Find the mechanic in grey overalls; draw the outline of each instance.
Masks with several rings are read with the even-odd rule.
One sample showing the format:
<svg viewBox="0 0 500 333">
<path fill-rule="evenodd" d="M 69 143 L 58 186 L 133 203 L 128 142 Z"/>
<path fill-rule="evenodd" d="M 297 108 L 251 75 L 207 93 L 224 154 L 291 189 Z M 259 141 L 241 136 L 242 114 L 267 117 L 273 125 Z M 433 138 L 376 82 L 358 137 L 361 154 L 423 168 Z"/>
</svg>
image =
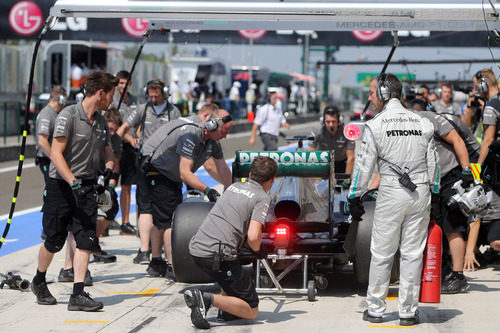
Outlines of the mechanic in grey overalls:
<svg viewBox="0 0 500 333">
<path fill-rule="evenodd" d="M 121 187 L 120 196 L 120 207 L 122 215 L 122 220 L 120 228 L 120 234 L 129 235 L 134 235 L 138 232 L 130 222 L 129 216 L 131 196 L 131 189 L 132 185 L 136 184 L 137 170 L 137 165 L 136 160 L 137 156 L 135 147 L 138 139 L 137 128 L 131 127 L 123 137 L 120 161 L 119 166 L 120 183 Z M 130 79 L 126 92 L 119 110 L 121 117 L 121 122 L 125 121 L 137 107 L 137 97 L 130 93 L 130 89 L 133 83 Z M 116 73 L 116 77 L 120 80 L 115 93 L 113 102 L 109 108 L 117 108 L 121 97 L 125 89 L 125 86 L 130 75 L 127 70 L 121 70 Z"/>
<path fill-rule="evenodd" d="M 432 216 L 443 230 L 448 242 L 451 258 L 451 270 L 449 260 L 442 260 L 442 282 L 441 293 L 446 294 L 465 292 L 468 288 L 468 284 L 463 272 L 466 243 L 463 234 L 467 232 L 469 225 L 466 218 L 458 208 L 450 208 L 447 204 L 449 200 L 456 192 L 452 187 L 457 181 L 462 180 L 462 187 L 466 188 L 473 184 L 474 180 L 469 162 L 477 162 L 480 146 L 469 128 L 461 121 L 460 117 L 450 113 L 438 113 L 431 111 L 421 111 L 417 113 L 426 118 L 433 124 L 436 149 L 439 156 L 441 178 L 439 195 L 437 199 L 439 203 L 439 210 L 437 216 Z M 443 251 L 443 259 L 449 258 Z M 417 106 L 410 102 L 413 110 Z M 436 201 L 435 196 L 431 200 Z"/>
<path fill-rule="evenodd" d="M 168 90 L 163 81 L 159 79 L 152 79 L 146 84 L 145 91 L 148 102 L 136 108 L 124 122 L 117 132 L 122 138 L 131 127 L 136 128 L 140 126 L 140 137 L 136 142 L 136 148 L 140 149 L 142 145 L 159 127 L 165 123 L 180 117 L 181 115 L 178 109 L 168 102 Z M 137 183 L 136 196 L 139 230 L 141 245 L 136 257 L 133 259 L 134 263 L 141 264 L 147 264 L 150 262 L 149 255 L 149 248 L 151 231 L 153 224 L 153 220 L 150 196 L 147 184 L 146 175 L 140 170 L 137 171 Z"/>
<path fill-rule="evenodd" d="M 37 136 L 35 165 L 38 165 L 44 177 L 45 183 L 47 183 L 50 163 L 50 152 L 55 120 L 58 114 L 65 106 L 67 99 L 67 95 L 64 89 L 60 86 L 55 86 L 51 89 L 49 102 L 39 113 L 36 120 L 36 132 Z"/>
<path fill-rule="evenodd" d="M 369 97 L 374 111 L 381 113 L 366 123 L 359 152 L 357 152 L 348 199 L 352 217 L 359 221 L 364 213 L 360 198 L 367 189 L 372 175 L 378 169 L 380 176 L 380 183 L 373 220 L 371 243 L 371 258 L 367 296 L 368 309 L 363 313 L 363 320 L 378 323 L 383 321 L 393 259 L 399 247 L 401 253 L 399 295 L 399 313 L 401 325 L 413 325 L 419 322 L 417 311 L 421 278 L 423 255 L 426 242 L 431 204 L 431 192 L 437 194 L 439 190 L 439 158 L 435 149 L 433 136 L 434 130 L 432 124 L 426 119 L 406 109 L 400 102 L 402 86 L 398 78 L 392 74 L 384 74 L 374 78 L 370 84 Z"/>
<path fill-rule="evenodd" d="M 248 270 L 243 270 L 240 262 L 237 258 L 240 248 L 248 246 L 260 258 L 264 257 L 265 251 L 261 250 L 262 233 L 268 212 L 271 199 L 268 193 L 275 179 L 278 167 L 275 161 L 268 157 L 261 156 L 254 159 L 250 167 L 249 180 L 245 182 L 237 182 L 228 187 L 224 193 L 211 210 L 196 233 L 192 238 L 189 244 L 189 251 L 195 263 L 218 283 L 222 290 L 222 295 L 214 294 L 196 289 L 189 289 L 184 294 L 185 302 L 191 309 L 191 321 L 197 328 L 208 329 L 210 325 L 206 319 L 206 315 L 211 305 L 220 309 L 218 319 L 222 320 L 241 319 L 255 319 L 258 314 L 258 306 L 259 300 L 251 274 Z"/>
<path fill-rule="evenodd" d="M 82 102 L 68 107 L 61 111 L 56 119 L 51 152 L 51 162 L 48 181 L 42 209 L 43 215 L 43 226 L 47 239 L 40 247 L 37 270 L 31 286 L 39 304 L 50 305 L 58 303 L 47 287 L 45 275 L 55 253 L 61 250 L 64 244 L 68 230 L 73 233 L 76 241 L 76 248 L 74 258 L 74 283 L 68 306 L 69 311 L 96 311 L 102 309 L 104 303 L 95 301 L 84 290 L 84 279 L 88 267 L 90 252 L 98 240 L 96 233 L 97 203 L 95 195 L 96 187 L 96 162 L 99 158 L 100 150 L 104 149 L 106 154 L 106 168 L 113 169 L 114 157 L 111 149 L 108 130 L 104 117 L 99 114 L 98 110 L 106 110 L 111 103 L 118 80 L 111 74 L 103 72 L 92 72 L 87 79 L 85 97 Z"/>
<path fill-rule="evenodd" d="M 344 126 L 341 120 L 340 110 L 334 105 L 327 105 L 323 112 L 323 122 L 320 127 L 316 127 L 311 131 L 315 139 L 308 145 L 308 150 L 319 150 L 334 151 L 334 169 L 335 173 L 345 173 L 351 175 L 354 163 L 354 156 L 355 142 L 351 140 L 346 139 L 344 135 Z M 342 182 L 347 188 L 351 181 L 347 179 Z"/>
<path fill-rule="evenodd" d="M 153 219 L 153 226 L 151 234 L 152 260 L 146 272 L 151 276 L 166 276 L 170 279 L 174 280 L 172 268 L 171 241 L 171 231 L 172 215 L 176 208 L 182 201 L 182 183 L 207 195 L 210 201 L 216 201 L 219 193 L 205 185 L 194 173 L 199 168 L 211 157 L 213 157 L 218 175 L 225 187 L 229 186 L 232 182 L 231 172 L 224 159 L 221 145 L 218 141 L 226 137 L 232 126 L 232 118 L 226 110 L 219 110 L 215 104 L 205 104 L 197 115 L 186 118 L 180 118 L 160 127 L 144 144 L 141 153 L 145 156 L 150 156 L 151 161 L 147 171 L 147 178 L 151 200 Z M 169 265 L 162 259 L 162 247 L 165 243 L 166 255 Z"/>
</svg>

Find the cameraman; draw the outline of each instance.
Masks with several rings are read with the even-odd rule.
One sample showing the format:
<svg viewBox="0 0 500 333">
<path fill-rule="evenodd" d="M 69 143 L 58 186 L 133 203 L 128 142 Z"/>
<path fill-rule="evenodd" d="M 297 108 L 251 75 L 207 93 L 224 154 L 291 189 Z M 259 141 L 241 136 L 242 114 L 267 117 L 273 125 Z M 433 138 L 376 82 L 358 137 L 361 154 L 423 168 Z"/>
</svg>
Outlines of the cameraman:
<svg viewBox="0 0 500 333">
<path fill-rule="evenodd" d="M 227 314 L 246 319 L 253 319 L 257 317 L 259 300 L 255 289 L 255 285 L 248 271 L 243 270 L 237 255 L 241 247 L 246 243 L 260 258 L 265 251 L 261 251 L 262 231 L 269 208 L 270 200 L 268 193 L 274 181 L 278 166 L 272 158 L 260 156 L 254 159 L 250 168 L 249 181 L 231 184 L 216 203 L 189 244 L 189 251 L 195 263 L 204 271 L 214 278 L 222 289 L 222 295 L 213 294 L 196 289 L 190 289 L 185 292 L 184 296 L 186 303 L 191 309 L 191 321 L 198 328 L 207 329 L 211 327 L 205 317 L 211 305 L 223 310 L 218 317 L 222 319 L 231 317 Z"/>
</svg>

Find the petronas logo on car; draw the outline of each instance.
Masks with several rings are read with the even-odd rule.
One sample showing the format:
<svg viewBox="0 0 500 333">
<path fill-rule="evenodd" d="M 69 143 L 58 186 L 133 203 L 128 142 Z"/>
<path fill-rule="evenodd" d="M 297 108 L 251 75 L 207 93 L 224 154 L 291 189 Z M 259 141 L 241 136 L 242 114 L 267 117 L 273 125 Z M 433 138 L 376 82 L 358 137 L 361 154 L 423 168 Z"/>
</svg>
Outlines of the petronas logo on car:
<svg viewBox="0 0 500 333">
<path fill-rule="evenodd" d="M 238 152 L 237 160 L 238 159 L 240 163 L 251 163 L 256 157 L 260 156 L 264 156 L 269 157 L 273 159 L 280 164 L 284 165 L 299 164 L 305 163 L 308 164 L 318 164 L 329 163 L 330 159 L 329 156 L 329 152 L 325 151 L 313 151 L 309 152 L 303 151 L 304 152 L 299 151 L 297 152 Z"/>
</svg>

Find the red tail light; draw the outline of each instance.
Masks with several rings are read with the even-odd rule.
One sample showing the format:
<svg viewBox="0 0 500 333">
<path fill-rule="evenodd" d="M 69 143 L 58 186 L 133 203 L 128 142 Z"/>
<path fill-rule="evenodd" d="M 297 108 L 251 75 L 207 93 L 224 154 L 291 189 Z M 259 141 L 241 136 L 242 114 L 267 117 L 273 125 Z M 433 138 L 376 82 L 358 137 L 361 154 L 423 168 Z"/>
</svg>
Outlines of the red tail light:
<svg viewBox="0 0 500 333">
<path fill-rule="evenodd" d="M 290 242 L 290 231 L 289 226 L 284 224 L 281 224 L 276 226 L 275 231 L 275 240 L 274 242 L 275 248 L 287 248 Z"/>
</svg>

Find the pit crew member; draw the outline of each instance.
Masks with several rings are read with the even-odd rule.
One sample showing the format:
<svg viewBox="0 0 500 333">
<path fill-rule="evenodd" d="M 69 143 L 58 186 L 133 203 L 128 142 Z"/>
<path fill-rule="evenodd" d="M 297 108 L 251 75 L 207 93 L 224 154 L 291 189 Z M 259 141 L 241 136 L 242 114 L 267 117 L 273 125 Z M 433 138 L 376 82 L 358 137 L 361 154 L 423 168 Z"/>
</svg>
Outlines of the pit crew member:
<svg viewBox="0 0 500 333">
<path fill-rule="evenodd" d="M 117 134 L 123 138 L 125 134 L 131 127 L 136 128 L 140 126 L 140 137 L 135 143 L 135 148 L 140 149 L 145 141 L 162 125 L 181 116 L 180 111 L 174 106 L 168 102 L 168 90 L 162 80 L 158 79 L 152 79 L 146 84 L 145 91 L 148 102 L 136 108 L 118 129 Z M 139 217 L 138 223 L 141 246 L 133 262 L 139 264 L 149 264 L 150 258 L 149 248 L 151 231 L 153 224 L 152 210 L 151 206 L 150 195 L 147 184 L 146 175 L 140 170 L 138 170 L 136 179 L 137 183 L 136 196 Z"/>
<path fill-rule="evenodd" d="M 38 165 L 44 177 L 45 183 L 47 183 L 49 176 L 48 177 L 50 162 L 50 152 L 54 125 L 57 115 L 65 106 L 67 99 L 67 95 L 64 89 L 60 86 L 54 86 L 50 93 L 49 103 L 39 113 L 36 120 L 36 125 L 37 139 L 35 164 Z"/>
<path fill-rule="evenodd" d="M 439 159 L 435 150 L 433 136 L 433 126 L 429 121 L 406 109 L 400 102 L 402 87 L 401 83 L 394 74 L 384 74 L 374 78 L 370 84 L 369 97 L 375 112 L 381 112 L 366 124 L 360 149 L 356 156 L 348 200 L 353 218 L 360 220 L 364 212 L 360 197 L 367 190 L 373 171 L 378 169 L 380 173 L 380 183 L 373 222 L 371 245 L 371 260 L 367 298 L 368 308 L 363 315 L 363 319 L 372 322 L 379 323 L 383 321 L 393 259 L 399 245 L 401 254 L 399 296 L 399 307 L 400 325 L 404 326 L 417 324 L 419 320 L 417 312 L 424 247 L 425 247 L 431 202 L 431 192 L 437 194 L 439 189 Z"/>
<path fill-rule="evenodd" d="M 441 175 L 439 197 L 432 198 L 434 204 L 439 206 L 432 216 L 441 227 L 448 241 L 451 258 L 451 270 L 446 259 L 442 261 L 442 282 L 441 293 L 446 294 L 465 292 L 469 286 L 463 272 L 466 243 L 463 235 L 468 229 L 467 219 L 458 208 L 453 209 L 447 206 L 449 200 L 456 192 L 452 187 L 457 181 L 462 180 L 462 185 L 465 189 L 470 186 L 474 180 L 469 162 L 476 162 L 479 155 L 479 144 L 470 130 L 457 115 L 448 113 L 438 113 L 431 111 L 423 111 L 418 113 L 427 119 L 433 124 L 436 149 L 439 155 L 440 171 Z M 448 258 L 443 252 L 443 258 Z"/>
<path fill-rule="evenodd" d="M 61 111 L 56 119 L 51 150 L 51 162 L 48 181 L 42 209 L 43 213 L 43 226 L 47 239 L 40 247 L 37 270 L 31 286 L 39 304 L 50 305 L 58 303 L 47 287 L 45 275 L 55 253 L 62 249 L 69 229 L 74 235 L 76 242 L 76 248 L 74 256 L 74 280 L 73 291 L 68 304 L 68 311 L 96 311 L 102 309 L 104 303 L 95 301 L 84 290 L 84 279 L 88 267 L 90 252 L 97 241 L 96 230 L 97 204 L 95 196 L 96 174 L 96 162 L 99 158 L 100 150 L 104 149 L 106 154 L 106 167 L 112 170 L 114 157 L 111 148 L 105 119 L 96 111 L 109 109 L 118 80 L 111 74 L 99 71 L 90 74 L 87 79 L 86 88 L 86 95 L 82 102 L 67 107 Z"/>
<path fill-rule="evenodd" d="M 178 119 L 160 127 L 145 143 L 141 153 L 145 156 L 151 156 L 151 162 L 146 175 L 150 192 L 154 227 L 153 225 L 151 236 L 152 258 L 146 272 L 151 276 L 165 276 L 173 280 L 171 245 L 171 231 L 172 215 L 176 208 L 182 201 L 182 183 L 207 195 L 210 201 L 216 201 L 220 194 L 214 189 L 208 187 L 193 173 L 211 157 L 214 158 L 217 173 L 225 187 L 229 186 L 232 182 L 231 172 L 223 157 L 222 148 L 218 141 L 226 137 L 232 126 L 232 119 L 227 111 L 218 109 L 216 104 L 205 104 L 196 116 Z M 162 247 L 165 243 L 166 255 L 169 265 L 162 258 Z"/>
<path fill-rule="evenodd" d="M 261 249 L 262 233 L 270 202 L 270 198 L 268 194 L 277 173 L 277 165 L 275 161 L 268 157 L 259 156 L 253 161 L 250 168 L 249 181 L 235 183 L 230 186 L 216 203 L 203 222 L 198 231 L 192 238 L 189 244 L 189 251 L 195 263 L 204 271 L 214 278 L 221 287 L 222 295 L 214 294 L 195 289 L 189 289 L 184 294 L 185 303 L 191 308 L 191 319 L 194 326 L 203 329 L 211 328 L 205 316 L 211 306 L 219 307 L 219 319 L 253 319 L 257 317 L 259 300 L 255 289 L 255 285 L 249 272 L 243 270 L 237 256 L 240 248 L 246 243 L 259 257 L 263 253 Z"/>
<path fill-rule="evenodd" d="M 129 218 L 131 195 L 131 188 L 136 182 L 137 169 L 136 162 L 136 154 L 134 146 L 136 146 L 138 138 L 137 133 L 137 128 L 131 127 L 123 137 L 122 144 L 122 153 L 120 158 L 119 169 L 121 189 L 120 196 L 120 206 L 122 214 L 122 222 L 120 228 L 120 234 L 129 235 L 135 235 L 137 232 L 136 228 L 130 223 Z M 133 111 L 137 108 L 137 97 L 130 93 L 130 89 L 133 83 L 131 79 L 119 110 L 121 117 L 121 123 L 128 118 Z M 115 74 L 119 81 L 111 108 L 117 108 L 121 96 L 123 95 L 127 81 L 130 75 L 127 70 L 121 70 Z"/>
<path fill-rule="evenodd" d="M 313 129 L 312 133 L 315 139 L 309 145 L 308 150 L 334 150 L 335 165 L 334 169 L 336 173 L 345 173 L 351 175 L 354 163 L 354 149 L 355 145 L 354 141 L 348 140 L 344 137 L 343 130 L 343 124 L 340 119 L 340 110 L 334 105 L 325 106 L 323 113 L 323 124 L 319 127 Z"/>
</svg>

